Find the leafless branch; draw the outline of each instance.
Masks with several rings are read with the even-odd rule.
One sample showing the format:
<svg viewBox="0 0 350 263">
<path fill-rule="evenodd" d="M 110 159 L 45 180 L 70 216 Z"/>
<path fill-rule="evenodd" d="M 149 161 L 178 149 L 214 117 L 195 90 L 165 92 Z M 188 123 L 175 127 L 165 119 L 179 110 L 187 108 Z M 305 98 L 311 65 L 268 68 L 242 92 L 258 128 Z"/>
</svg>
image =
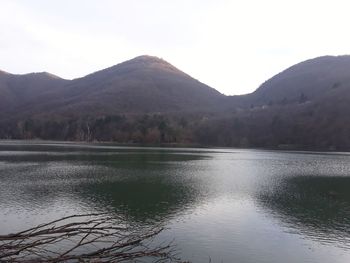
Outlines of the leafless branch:
<svg viewBox="0 0 350 263">
<path fill-rule="evenodd" d="M 164 229 L 160 227 L 145 228 L 139 227 L 132 227 L 120 217 L 112 217 L 106 214 L 95 213 L 97 214 L 73 215 L 62 218 L 16 233 L 4 235 L 0 235 L 0 262 L 131 262 L 139 262 L 143 260 L 158 262 L 181 262 L 176 258 L 175 247 L 172 242 L 165 244 L 158 244 L 154 241 L 154 237 Z"/>
</svg>

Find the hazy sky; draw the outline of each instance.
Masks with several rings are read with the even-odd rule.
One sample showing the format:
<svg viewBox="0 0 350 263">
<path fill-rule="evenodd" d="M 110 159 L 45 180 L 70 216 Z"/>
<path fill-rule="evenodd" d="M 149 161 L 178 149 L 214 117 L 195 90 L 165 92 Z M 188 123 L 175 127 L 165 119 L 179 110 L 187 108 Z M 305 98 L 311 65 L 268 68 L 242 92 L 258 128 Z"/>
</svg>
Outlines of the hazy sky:
<svg viewBox="0 0 350 263">
<path fill-rule="evenodd" d="M 47 71 L 65 78 L 75 78 L 116 64 L 128 59 L 145 54 L 161 57 L 192 76 L 226 94 L 241 94 L 253 91 L 264 81 L 289 66 L 306 59 L 324 55 L 335 55 L 350 54 L 350 4 L 346 1 L 334 0 L 330 1 L 296 0 L 245 0 L 239 1 L 227 0 L 51 0 L 0 0 L 0 69 L 13 73 L 26 73 L 36 71 Z"/>
</svg>

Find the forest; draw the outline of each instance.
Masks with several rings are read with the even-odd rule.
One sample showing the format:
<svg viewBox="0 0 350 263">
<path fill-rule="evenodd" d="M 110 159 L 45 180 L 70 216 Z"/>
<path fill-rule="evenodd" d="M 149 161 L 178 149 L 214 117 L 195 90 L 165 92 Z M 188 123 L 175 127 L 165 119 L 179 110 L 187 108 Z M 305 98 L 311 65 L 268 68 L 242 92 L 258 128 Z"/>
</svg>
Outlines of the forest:
<svg viewBox="0 0 350 263">
<path fill-rule="evenodd" d="M 66 80 L 45 72 L 20 75 L 0 72 L 0 139 L 49 140 L 97 142 L 111 142 L 119 144 L 205 146 L 295 149 L 350 150 L 350 91 L 350 56 L 326 56 L 304 61 L 285 70 L 266 81 L 254 92 L 247 95 L 227 96 L 193 78 L 162 59 L 149 56 L 141 56 L 75 80 Z"/>
<path fill-rule="evenodd" d="M 294 104 L 281 106 L 280 105 L 263 108 L 259 107 L 239 112 L 223 114 L 202 114 L 198 113 L 188 114 L 120 114 L 103 116 L 96 118 L 89 117 L 64 119 L 31 119 L 1 123 L 0 128 L 0 139 L 6 139 L 79 141 L 94 142 L 111 142 L 120 144 L 160 145 L 211 146 L 226 147 L 300 149 L 345 150 L 350 149 L 350 127 L 349 116 L 335 111 L 329 111 L 323 107 L 318 107 L 309 103 L 303 103 L 296 112 Z M 343 105 L 346 109 L 348 105 Z"/>
</svg>

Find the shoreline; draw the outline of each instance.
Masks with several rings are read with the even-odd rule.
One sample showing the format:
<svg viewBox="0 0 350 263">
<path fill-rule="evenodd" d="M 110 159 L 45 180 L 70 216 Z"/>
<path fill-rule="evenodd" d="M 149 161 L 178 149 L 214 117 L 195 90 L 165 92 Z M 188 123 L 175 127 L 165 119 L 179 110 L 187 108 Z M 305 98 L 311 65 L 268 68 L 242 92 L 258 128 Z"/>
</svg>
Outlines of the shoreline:
<svg viewBox="0 0 350 263">
<path fill-rule="evenodd" d="M 327 153 L 350 153 L 350 150 L 341 149 L 337 150 L 338 149 L 304 147 L 300 146 L 286 145 L 266 147 L 233 147 L 225 146 L 203 145 L 199 144 L 172 143 L 159 143 L 155 144 L 139 143 L 121 143 L 109 141 L 90 141 L 92 142 L 84 141 L 63 141 L 53 140 L 31 139 L 22 140 L 20 139 L 0 139 L 0 143 L 7 143 L 30 144 L 50 144 L 83 145 L 93 145 L 123 147 L 129 147 L 152 148 L 172 148 L 176 149 L 181 148 L 185 148 L 192 149 L 190 148 L 213 149 L 218 149 L 257 150 L 271 151 L 292 152 L 306 152 L 314 153 L 318 152 Z"/>
</svg>

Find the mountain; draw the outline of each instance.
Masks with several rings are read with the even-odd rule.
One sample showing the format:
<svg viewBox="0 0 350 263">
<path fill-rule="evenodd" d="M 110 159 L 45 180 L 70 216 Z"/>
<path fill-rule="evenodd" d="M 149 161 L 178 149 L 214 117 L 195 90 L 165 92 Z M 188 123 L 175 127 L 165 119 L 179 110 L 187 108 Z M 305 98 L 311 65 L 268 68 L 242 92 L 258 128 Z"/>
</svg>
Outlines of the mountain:
<svg viewBox="0 0 350 263">
<path fill-rule="evenodd" d="M 336 89 L 347 89 L 345 92 L 349 92 L 350 84 L 350 56 L 324 56 L 302 62 L 291 67 L 276 75 L 264 83 L 254 92 L 250 96 L 250 102 L 256 105 L 263 105 L 284 103 L 296 103 L 319 99 L 323 97 L 332 96 Z"/>
<path fill-rule="evenodd" d="M 160 58 L 148 56 L 141 56 L 75 80 L 65 80 L 48 73 L 34 73 L 23 75 L 16 75 L 0 71 L 0 138 L 75 140 L 87 140 L 147 143 L 195 143 L 204 145 L 240 147 L 279 147 L 291 149 L 333 149 L 350 150 L 350 56 L 326 56 L 308 60 L 295 65 L 274 76 L 265 82 L 253 93 L 240 96 L 226 96 L 186 74 Z"/>
<path fill-rule="evenodd" d="M 233 114 L 217 118 L 210 121 L 198 128 L 197 137 L 203 144 L 248 147 L 276 147 L 288 149 L 313 149 L 322 150 L 327 149 L 350 150 L 350 56 L 324 56 L 299 63 L 281 72 L 265 82 L 254 92 L 247 95 L 235 97 L 234 100 L 239 100 L 240 110 Z"/>
<path fill-rule="evenodd" d="M 67 116 L 88 115 L 93 116 L 122 113 L 138 113 L 173 112 L 216 111 L 221 108 L 222 102 L 226 97 L 214 89 L 196 80 L 160 58 L 149 56 L 141 56 L 114 66 L 71 81 L 54 82 L 62 86 L 47 87 L 45 91 L 41 90 L 42 85 L 36 88 L 37 83 L 27 82 L 33 84 L 22 88 L 31 92 L 35 96 L 28 98 L 26 105 L 20 104 L 21 110 L 32 116 L 43 116 L 58 115 Z M 14 104 L 14 99 L 8 101 Z M 17 77 L 22 79 L 24 76 Z"/>
<path fill-rule="evenodd" d="M 26 75 L 19 75 L 11 74 L 0 70 L 0 112 L 3 116 L 6 113 L 15 111 L 19 108 L 27 104 L 31 104 L 36 98 L 42 94 L 51 90 L 57 92 L 59 88 L 66 84 L 68 81 L 46 72 L 25 74 Z"/>
<path fill-rule="evenodd" d="M 73 108 L 78 109 L 83 108 L 106 112 L 117 112 L 138 113 L 161 112 L 196 111 L 209 111 L 217 108 L 224 96 L 214 89 L 194 79 L 176 68 L 164 60 L 154 57 L 148 56 L 140 56 L 107 69 L 93 73 L 83 78 L 74 80 L 65 88 L 63 96 L 65 99 L 61 106 L 65 107 L 68 103 Z M 84 105 L 81 104 L 83 100 Z"/>
</svg>

